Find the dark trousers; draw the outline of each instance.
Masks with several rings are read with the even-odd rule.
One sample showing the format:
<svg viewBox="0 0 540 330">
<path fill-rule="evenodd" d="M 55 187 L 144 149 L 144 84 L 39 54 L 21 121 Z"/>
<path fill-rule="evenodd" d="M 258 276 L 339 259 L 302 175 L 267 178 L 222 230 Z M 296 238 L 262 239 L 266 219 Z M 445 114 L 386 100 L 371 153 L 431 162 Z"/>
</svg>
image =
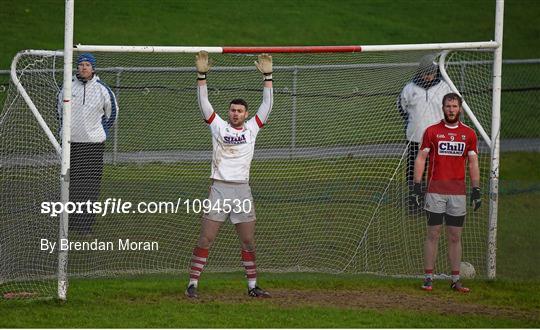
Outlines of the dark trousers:
<svg viewBox="0 0 540 330">
<path fill-rule="evenodd" d="M 70 164 L 70 189 L 69 193 L 71 202 L 81 202 L 85 203 L 88 201 L 93 202 L 97 201 L 99 197 L 104 163 L 103 157 L 105 143 L 71 143 Z M 86 206 L 82 207 L 83 213 L 73 213 L 69 215 L 69 231 L 84 234 L 91 234 L 96 215 L 88 211 Z"/>
</svg>

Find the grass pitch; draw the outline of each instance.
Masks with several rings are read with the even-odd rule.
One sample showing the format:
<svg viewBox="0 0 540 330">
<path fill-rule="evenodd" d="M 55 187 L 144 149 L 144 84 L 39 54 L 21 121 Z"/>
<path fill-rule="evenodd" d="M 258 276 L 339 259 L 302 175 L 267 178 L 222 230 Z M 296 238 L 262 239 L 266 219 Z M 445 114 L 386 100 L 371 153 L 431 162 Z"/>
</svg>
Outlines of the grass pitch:
<svg viewBox="0 0 540 330">
<path fill-rule="evenodd" d="M 215 327 L 254 328 L 266 327 L 279 328 L 312 328 L 415 327 L 432 327 L 479 328 L 540 327 L 539 311 L 540 305 L 539 282 L 473 281 L 466 282 L 473 288 L 470 294 L 465 295 L 450 291 L 447 281 L 436 281 L 434 292 L 428 293 L 419 290 L 420 281 L 416 279 L 397 279 L 355 275 L 333 275 L 312 273 L 270 274 L 260 274 L 260 283 L 274 295 L 269 299 L 255 299 L 247 297 L 242 273 L 206 273 L 201 280 L 199 300 L 188 300 L 184 295 L 186 275 L 179 277 L 159 277 L 106 280 L 72 280 L 69 302 L 65 304 L 54 301 L 0 301 L 0 309 L 5 313 L 0 320 L 0 327 L 137 327 L 190 328 L 194 327 L 211 328 Z"/>
<path fill-rule="evenodd" d="M 189 301 L 183 296 L 188 274 L 129 277 L 106 279 L 73 278 L 70 283 L 68 302 L 63 304 L 53 300 L 0 300 L 0 327 L 240 327 L 245 328 L 272 327 L 328 327 L 439 327 L 443 324 L 449 327 L 505 328 L 510 327 L 536 328 L 540 326 L 540 273 L 537 265 L 538 255 L 537 240 L 534 234 L 540 229 L 536 217 L 540 194 L 534 190 L 540 177 L 532 170 L 540 165 L 540 157 L 536 154 L 502 154 L 501 173 L 511 184 L 501 183 L 498 248 L 498 277 L 497 281 L 471 280 L 465 282 L 472 290 L 471 294 L 463 295 L 450 291 L 445 280 L 436 281 L 434 292 L 426 293 L 419 289 L 420 280 L 348 274 L 293 273 L 280 274 L 260 271 L 260 285 L 271 291 L 275 297 L 267 300 L 253 300 L 247 296 L 242 272 L 222 273 L 205 272 L 201 281 L 199 300 Z M 186 263 L 182 262 L 176 270 L 183 271 Z"/>
<path fill-rule="evenodd" d="M 538 297 L 540 272 L 538 265 L 540 259 L 537 235 L 540 224 L 537 220 L 540 201 L 538 169 L 540 165 L 538 154 L 502 155 L 498 248 L 498 280 L 494 282 L 477 280 L 466 282 L 474 290 L 468 295 L 457 295 L 447 289 L 446 282 L 436 282 L 436 290 L 428 295 L 418 289 L 419 280 L 382 278 L 356 275 L 300 274 L 261 274 L 261 284 L 275 294 L 272 300 L 253 300 L 246 297 L 241 273 L 221 274 L 205 273 L 201 285 L 201 300 L 195 303 L 182 297 L 186 276 L 109 279 L 72 279 L 68 304 L 53 301 L 0 300 L 0 327 L 343 327 L 483 327 L 539 327 L 540 302 Z M 145 2 L 100 0 L 91 2 L 77 1 L 76 42 L 92 44 L 241 45 L 288 45 L 335 44 L 369 44 L 485 40 L 493 39 L 494 1 L 412 2 L 374 1 L 345 1 L 341 2 L 311 1 L 282 2 L 268 9 L 262 26 L 260 2 L 163 1 L 152 7 L 155 15 L 149 15 Z M 0 34 L 5 37 L 0 46 L 0 68 L 7 69 L 15 52 L 21 49 L 62 49 L 63 31 L 63 1 L 0 0 Z M 527 0 L 505 4 L 505 58 L 538 58 L 538 45 L 530 41 L 537 39 L 539 24 L 522 24 L 535 21 L 539 14 L 538 1 Z M 537 104 L 529 102 L 521 93 L 503 95 L 503 136 L 538 136 Z M 527 118 L 525 124 L 513 129 L 510 124 L 518 115 Z M 239 13 L 241 7 L 241 25 L 230 20 Z M 201 13 L 212 18 L 211 22 L 200 19 Z M 147 181 L 139 186 L 153 184 Z"/>
</svg>

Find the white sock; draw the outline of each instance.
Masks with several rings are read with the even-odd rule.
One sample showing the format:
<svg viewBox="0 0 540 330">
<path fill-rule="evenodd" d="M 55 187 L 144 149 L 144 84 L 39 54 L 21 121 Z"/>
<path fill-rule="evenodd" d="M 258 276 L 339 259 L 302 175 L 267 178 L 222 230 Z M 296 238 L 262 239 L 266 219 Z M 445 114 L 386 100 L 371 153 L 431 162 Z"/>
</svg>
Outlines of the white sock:
<svg viewBox="0 0 540 330">
<path fill-rule="evenodd" d="M 248 288 L 251 289 L 255 288 L 256 284 L 256 280 L 248 280 Z"/>
<path fill-rule="evenodd" d="M 460 279 L 460 275 L 458 274 L 456 275 L 451 275 L 452 282 L 455 283 L 459 281 Z"/>
<path fill-rule="evenodd" d="M 192 279 L 191 278 L 188 284 L 188 287 L 192 285 L 195 285 L 193 286 L 198 287 L 198 280 Z"/>
</svg>

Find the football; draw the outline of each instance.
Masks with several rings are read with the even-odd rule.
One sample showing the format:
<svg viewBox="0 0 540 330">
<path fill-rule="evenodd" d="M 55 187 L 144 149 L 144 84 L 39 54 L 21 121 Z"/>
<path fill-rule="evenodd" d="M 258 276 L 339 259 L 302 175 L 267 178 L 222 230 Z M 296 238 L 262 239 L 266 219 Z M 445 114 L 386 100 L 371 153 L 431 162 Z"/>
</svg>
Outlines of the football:
<svg viewBox="0 0 540 330">
<path fill-rule="evenodd" d="M 467 279 L 471 279 L 475 277 L 476 273 L 474 266 L 471 263 L 467 262 L 461 262 L 460 267 L 460 273 L 461 277 Z"/>
</svg>

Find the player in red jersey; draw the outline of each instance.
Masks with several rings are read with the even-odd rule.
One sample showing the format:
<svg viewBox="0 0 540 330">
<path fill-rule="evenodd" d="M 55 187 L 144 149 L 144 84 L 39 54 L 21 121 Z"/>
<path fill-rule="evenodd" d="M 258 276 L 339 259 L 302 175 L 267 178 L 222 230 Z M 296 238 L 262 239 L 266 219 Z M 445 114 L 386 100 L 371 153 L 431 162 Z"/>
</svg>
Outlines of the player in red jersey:
<svg viewBox="0 0 540 330">
<path fill-rule="evenodd" d="M 419 153 L 415 161 L 414 172 L 414 192 L 411 196 L 412 200 L 419 205 L 421 194 L 421 181 L 427 159 L 429 155 L 428 186 L 425 198 L 425 209 L 427 214 L 428 224 L 427 234 L 424 247 L 424 256 L 425 276 L 422 288 L 428 291 L 432 290 L 433 270 L 436 261 L 438 242 L 444 221 L 446 227 L 448 242 L 448 252 L 452 275 L 451 288 L 462 293 L 470 290 L 462 285 L 459 274 L 462 250 L 461 243 L 461 235 L 466 212 L 465 166 L 468 160 L 469 173 L 472 186 L 471 202 L 475 211 L 481 206 L 481 195 L 479 185 L 480 176 L 478 162 L 477 138 L 473 129 L 459 121 L 459 117 L 462 110 L 462 99 L 458 94 L 450 93 L 443 96 L 442 107 L 444 118 L 440 123 L 428 127 L 424 133 Z"/>
</svg>

